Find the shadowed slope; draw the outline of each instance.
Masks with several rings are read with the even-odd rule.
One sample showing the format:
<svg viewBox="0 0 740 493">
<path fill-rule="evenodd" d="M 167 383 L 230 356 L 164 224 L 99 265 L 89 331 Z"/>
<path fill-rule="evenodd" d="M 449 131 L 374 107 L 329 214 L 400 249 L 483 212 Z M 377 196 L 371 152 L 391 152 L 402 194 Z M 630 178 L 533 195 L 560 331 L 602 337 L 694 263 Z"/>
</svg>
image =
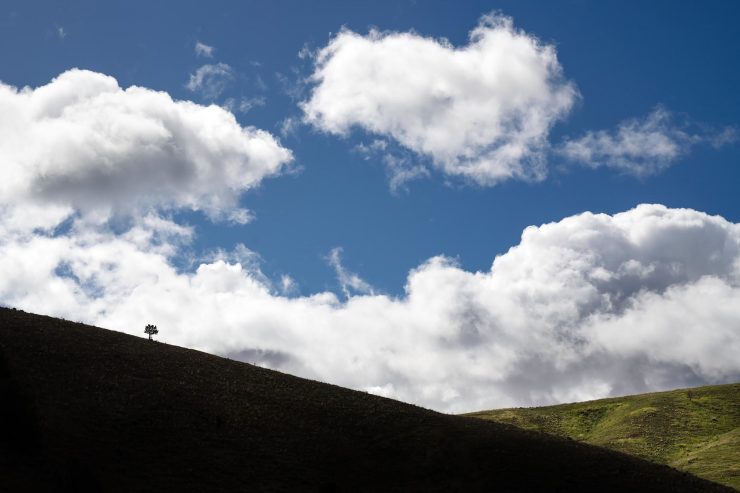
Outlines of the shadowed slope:
<svg viewBox="0 0 740 493">
<path fill-rule="evenodd" d="M 483 420 L 445 415 L 387 399 L 295 377 L 187 349 L 152 342 L 124 334 L 0 308 L 0 348 L 5 360 L 0 389 L 4 410 L 0 448 L 0 480 L 12 490 L 49 489 L 124 491 L 637 491 L 665 492 L 726 491 L 723 487 L 671 469 L 598 448 Z"/>
<path fill-rule="evenodd" d="M 740 489 L 740 384 L 730 384 L 637 395 L 546 407 L 509 409 L 476 412 L 469 415 L 571 438 L 616 450 L 656 462 L 666 464 L 702 477 Z"/>
</svg>

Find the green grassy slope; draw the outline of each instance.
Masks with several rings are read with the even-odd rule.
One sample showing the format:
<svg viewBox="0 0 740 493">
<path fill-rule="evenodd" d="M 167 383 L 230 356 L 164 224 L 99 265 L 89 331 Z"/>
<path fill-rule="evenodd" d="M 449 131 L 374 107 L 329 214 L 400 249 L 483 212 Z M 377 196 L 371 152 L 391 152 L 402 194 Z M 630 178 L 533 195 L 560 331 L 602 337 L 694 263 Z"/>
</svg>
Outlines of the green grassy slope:
<svg viewBox="0 0 740 493">
<path fill-rule="evenodd" d="M 562 436 L 624 452 L 655 462 L 668 465 L 740 490 L 740 383 L 687 389 L 536 408 L 520 408 L 477 412 L 467 415 Z"/>
<path fill-rule="evenodd" d="M 732 490 L 673 469 L 608 450 L 499 423 L 437 413 L 400 402 L 300 378 L 195 351 L 106 330 L 12 310 L 0 310 L 0 491 L 179 491 L 228 491 L 475 492 L 716 492 Z"/>
</svg>

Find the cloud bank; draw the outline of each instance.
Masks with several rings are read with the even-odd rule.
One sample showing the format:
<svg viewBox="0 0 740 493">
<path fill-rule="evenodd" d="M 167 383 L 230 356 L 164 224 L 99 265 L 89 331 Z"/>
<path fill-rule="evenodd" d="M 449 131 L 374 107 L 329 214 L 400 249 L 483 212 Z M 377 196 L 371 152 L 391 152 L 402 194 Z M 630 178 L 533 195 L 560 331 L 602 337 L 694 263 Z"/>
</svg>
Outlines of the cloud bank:
<svg viewBox="0 0 740 493">
<path fill-rule="evenodd" d="M 246 211 L 234 211 L 241 193 L 258 185 L 264 178 L 275 175 L 292 159 L 291 152 L 283 147 L 270 133 L 251 127 L 242 127 L 230 112 L 216 106 L 203 106 L 185 101 L 175 101 L 166 93 L 135 86 L 123 90 L 113 77 L 90 71 L 74 69 L 63 73 L 44 86 L 20 89 L 0 83 L 0 160 L 4 177 L 0 182 L 0 204 L 25 204 L 29 207 L 43 205 L 87 211 L 129 211 L 149 209 L 185 208 L 204 211 L 213 218 L 245 217 Z M 53 212 L 53 207 L 45 207 L 44 214 Z"/>
<path fill-rule="evenodd" d="M 340 248 L 330 252 L 327 261 L 338 276 L 344 300 L 329 291 L 296 297 L 294 281 L 288 275 L 274 282 L 259 271 L 258 255 L 243 246 L 196 260 L 194 269 L 183 269 L 181 259 L 192 256 L 193 230 L 165 218 L 168 210 L 201 209 L 213 218 L 247 222 L 250 214 L 238 208 L 238 195 L 280 171 L 292 156 L 268 132 L 239 125 L 232 114 L 222 108 L 172 100 L 168 94 L 134 86 L 123 90 L 112 76 L 72 69 L 43 87 L 19 89 L 0 83 L 0 271 L 0 303 L 24 309 L 83 321 L 142 336 L 145 324 L 157 324 L 163 340 L 450 412 L 516 405 L 544 404 L 740 379 L 740 225 L 697 211 L 646 204 L 616 215 L 585 213 L 524 230 L 520 243 L 494 259 L 490 270 L 470 273 L 445 256 L 434 257 L 410 271 L 403 296 L 393 297 L 377 292 L 342 263 Z M 455 50 L 438 41 L 393 33 L 369 40 L 346 32 L 338 36 L 374 46 L 398 37 L 453 56 L 478 50 L 496 35 L 538 58 L 549 52 L 499 18 L 483 22 L 467 48 Z M 111 212 L 128 213 L 128 221 L 111 221 Z"/>
<path fill-rule="evenodd" d="M 7 227 L 8 215 L 0 216 L 5 232 L 0 237 L 0 301 L 7 305 L 83 321 L 141 336 L 147 322 L 159 325 L 160 339 L 301 375 L 453 412 L 505 406 L 554 403 L 706 383 L 738 381 L 740 371 L 740 225 L 693 210 L 643 205 L 616 215 L 585 213 L 523 231 L 520 243 L 496 258 L 488 272 L 468 272 L 443 256 L 432 258 L 409 273 L 404 296 L 393 297 L 361 289 L 348 290 L 346 301 L 329 292 L 293 297 L 284 296 L 284 279 L 274 284 L 260 273 L 250 250 L 244 249 L 203 260 L 192 273 L 177 270 L 172 260 L 187 250 L 193 231 L 151 214 L 121 233 L 77 219 L 65 230 L 34 231 L 28 226 Z M 334 265 L 348 286 L 353 275 L 340 265 L 338 250 L 333 252 Z"/>
<path fill-rule="evenodd" d="M 313 85 L 309 98 L 301 103 L 305 120 L 317 128 L 333 134 L 346 135 L 353 126 L 394 140 L 404 147 L 429 159 L 436 168 L 449 175 L 462 177 L 482 185 L 491 185 L 510 178 L 537 180 L 546 176 L 544 154 L 548 147 L 547 137 L 553 124 L 568 114 L 577 97 L 576 87 L 564 78 L 554 47 L 542 43 L 531 35 L 515 29 L 510 18 L 496 15 L 482 17 L 479 24 L 470 34 L 469 45 L 454 48 L 447 40 L 427 38 L 414 33 L 372 31 L 366 36 L 344 29 L 315 55 L 315 69 L 309 80 Z"/>
</svg>

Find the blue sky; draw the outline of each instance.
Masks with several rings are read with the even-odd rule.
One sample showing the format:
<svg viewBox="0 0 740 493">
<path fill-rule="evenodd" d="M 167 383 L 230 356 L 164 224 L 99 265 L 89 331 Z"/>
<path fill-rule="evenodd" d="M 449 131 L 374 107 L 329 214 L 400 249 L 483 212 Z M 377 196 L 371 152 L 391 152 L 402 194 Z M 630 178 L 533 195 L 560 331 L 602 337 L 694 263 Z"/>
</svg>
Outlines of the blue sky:
<svg viewBox="0 0 740 493">
<path fill-rule="evenodd" d="M 740 42 L 736 24 L 740 11 L 737 2 L 491 2 L 383 1 L 179 2 L 70 2 L 9 2 L 0 7 L 0 80 L 5 86 L 39 88 L 74 67 L 113 77 L 122 89 L 134 86 L 167 93 L 174 100 L 222 106 L 244 127 L 262 129 L 293 156 L 236 194 L 237 203 L 225 206 L 199 195 L 195 207 L 190 195 L 164 205 L 148 196 L 149 212 L 173 224 L 193 228 L 188 241 L 172 240 L 175 253 L 164 253 L 168 263 L 186 277 L 218 257 L 254 270 L 251 275 L 275 295 L 303 300 L 319 293 L 335 292 L 340 312 L 347 309 L 348 297 L 381 295 L 385 301 L 407 300 L 409 274 L 441 255 L 466 275 L 489 272 L 495 257 L 520 244 L 523 230 L 588 212 L 616 215 L 644 203 L 664 205 L 670 212 L 685 207 L 705 218 L 720 215 L 733 242 L 740 219 L 740 147 L 736 141 L 740 117 Z M 393 112 L 380 94 L 356 92 L 384 111 L 377 121 L 365 116 L 325 117 L 328 106 L 317 97 L 325 86 L 330 103 L 353 105 L 353 100 L 332 99 L 328 79 L 354 90 L 369 79 L 351 80 L 352 71 L 330 63 L 342 49 L 352 56 L 350 43 L 326 52 L 345 32 L 366 40 L 405 35 L 412 53 L 425 39 L 443 52 L 467 46 L 471 30 L 481 25 L 491 33 L 507 30 L 500 24 L 485 25 L 485 15 L 512 21 L 511 32 L 557 55 L 553 71 L 544 83 L 548 90 L 572 90 L 566 105 L 556 110 L 552 94 L 536 111 L 553 112 L 531 143 L 540 176 L 492 178 L 492 171 L 461 172 L 468 158 L 498 166 L 490 153 L 512 136 L 508 132 L 471 147 L 453 143 L 429 152 L 438 142 Z M 296 355 L 284 358 L 302 362 L 284 366 L 264 355 L 288 353 L 292 343 L 259 338 L 235 347 L 181 334 L 172 341 L 226 354 L 262 354 L 266 365 L 414 401 L 442 409 L 469 409 L 501 403 L 541 403 L 695 382 L 733 380 L 739 373 L 735 364 L 711 371 L 684 360 L 687 378 L 645 378 L 623 389 L 605 377 L 573 391 L 516 393 L 507 379 L 490 399 L 457 390 L 459 399 L 445 390 L 418 393 L 403 389 L 414 373 L 369 371 L 367 378 L 345 381 L 336 376 L 338 367 L 318 370 Z M 67 315 L 127 330 L 128 322 L 156 312 L 123 312 L 124 302 L 94 295 L 65 308 L 2 288 L 0 301 L 47 313 Z M 106 227 L 114 240 L 146 214 L 143 209 L 121 212 L 114 207 Z M 73 188 L 68 203 L 78 213 L 46 236 L 74 235 L 75 222 L 90 212 L 80 202 L 87 191 Z M 214 219 L 225 208 L 249 210 L 256 217 L 247 223 Z M 466 139 L 487 124 L 517 125 L 506 119 L 465 121 L 465 114 L 454 113 L 469 129 Z M 635 139 L 649 135 L 671 148 L 663 152 L 648 138 L 627 154 L 620 127 Z M 420 77 L 430 83 L 444 78 L 442 62 L 423 65 Z M 101 279 L 86 280 L 82 270 L 67 279 L 77 279 L 74 298 Z M 1 189 L 7 207 L 24 205 L 20 194 Z M 325 79 L 309 79 L 319 68 L 322 49 L 328 58 Z M 22 151 L 11 150 L 2 159 L 33 164 L 35 157 L 17 158 Z M 219 72 L 199 84 L 194 78 L 204 66 Z M 399 169 L 416 173 L 417 177 L 393 186 Z M 514 89 L 491 100 L 504 105 L 518 97 Z M 32 199 L 34 204 L 68 204 L 46 195 Z M 686 246 L 686 255 L 713 256 L 694 244 Z M 516 159 L 507 169 L 528 168 L 530 161 Z M 280 292 L 282 276 L 290 276 L 294 287 Z M 221 183 L 201 193 L 219 197 Z M 311 121 L 306 108 L 312 105 L 321 115 Z M 378 50 L 376 63 L 383 65 L 388 52 Z M 374 142 L 382 142 L 375 151 L 361 151 Z M 738 280 L 725 272 L 732 290 Z M 644 282 L 648 291 L 661 282 Z M 151 193 L 168 194 L 165 185 Z M 710 269 L 691 281 L 717 272 Z M 255 321 L 241 321 L 243 330 Z"/>
<path fill-rule="evenodd" d="M 739 8 L 732 2 L 710 2 L 701 7 L 683 2 L 601 2 L 597 5 L 580 2 L 464 2 L 463 6 L 446 2 L 222 2 L 210 5 L 182 1 L 177 9 L 149 2 L 54 2 L 12 2 L 4 8 L 1 53 L 4 68 L 1 81 L 18 86 L 38 86 L 74 66 L 113 75 L 123 87 L 139 85 L 169 92 L 175 98 L 212 102 L 184 88 L 190 74 L 207 61 L 227 62 L 239 75 L 217 103 L 234 96 L 265 97 L 265 104 L 237 116 L 240 122 L 277 133 L 281 120 L 301 113 L 278 80 L 278 73 L 292 80 L 309 73 L 297 54 L 303 46 L 322 47 L 343 25 L 361 34 L 371 29 L 413 31 L 463 45 L 481 15 L 496 10 L 513 17 L 516 26 L 555 46 L 567 78 L 575 82 L 583 98 L 569 116 L 553 128 L 551 141 L 591 129 L 610 128 L 623 119 L 647 115 L 657 104 L 695 121 L 718 127 L 736 124 L 740 109 L 740 68 L 734 61 L 739 54 L 740 42 L 734 28 Z M 195 248 L 230 247 L 241 241 L 262 256 L 266 272 L 294 276 L 304 293 L 336 288 L 334 273 L 323 259 L 333 247 L 342 246 L 346 262 L 379 290 L 401 293 L 408 270 L 434 254 L 456 256 L 464 267 L 474 270 L 488 269 L 493 257 L 517 243 L 522 229 L 584 211 L 615 213 L 645 202 L 695 208 L 733 220 L 740 218 L 740 204 L 734 192 L 740 180 L 737 147 L 697 149 L 659 176 L 637 179 L 607 170 L 574 169 L 555 171 L 542 183 L 505 183 L 491 188 L 446 183 L 437 175 L 408 184 L 408 190 L 391 195 L 382 163 L 364 161 L 351 148 L 372 138 L 358 130 L 346 139 L 323 135 L 311 128 L 302 127 L 282 141 L 294 151 L 300 173 L 270 180 L 241 200 L 259 217 L 254 223 L 237 227 L 210 224 L 195 214 L 186 218 L 201 231 Z M 196 56 L 193 47 L 198 40 L 215 48 L 213 61 Z M 256 85 L 256 76 L 265 82 L 265 90 Z"/>
</svg>

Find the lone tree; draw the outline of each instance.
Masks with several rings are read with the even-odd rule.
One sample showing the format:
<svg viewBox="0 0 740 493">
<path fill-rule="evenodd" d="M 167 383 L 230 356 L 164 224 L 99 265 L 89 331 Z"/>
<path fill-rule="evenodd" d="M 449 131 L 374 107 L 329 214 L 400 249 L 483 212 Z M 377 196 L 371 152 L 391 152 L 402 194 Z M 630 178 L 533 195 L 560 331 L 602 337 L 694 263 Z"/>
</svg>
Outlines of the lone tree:
<svg viewBox="0 0 740 493">
<path fill-rule="evenodd" d="M 153 340 L 152 336 L 158 333 L 158 330 L 156 326 L 151 324 L 148 324 L 145 328 L 145 333 L 149 335 L 149 340 Z"/>
</svg>

